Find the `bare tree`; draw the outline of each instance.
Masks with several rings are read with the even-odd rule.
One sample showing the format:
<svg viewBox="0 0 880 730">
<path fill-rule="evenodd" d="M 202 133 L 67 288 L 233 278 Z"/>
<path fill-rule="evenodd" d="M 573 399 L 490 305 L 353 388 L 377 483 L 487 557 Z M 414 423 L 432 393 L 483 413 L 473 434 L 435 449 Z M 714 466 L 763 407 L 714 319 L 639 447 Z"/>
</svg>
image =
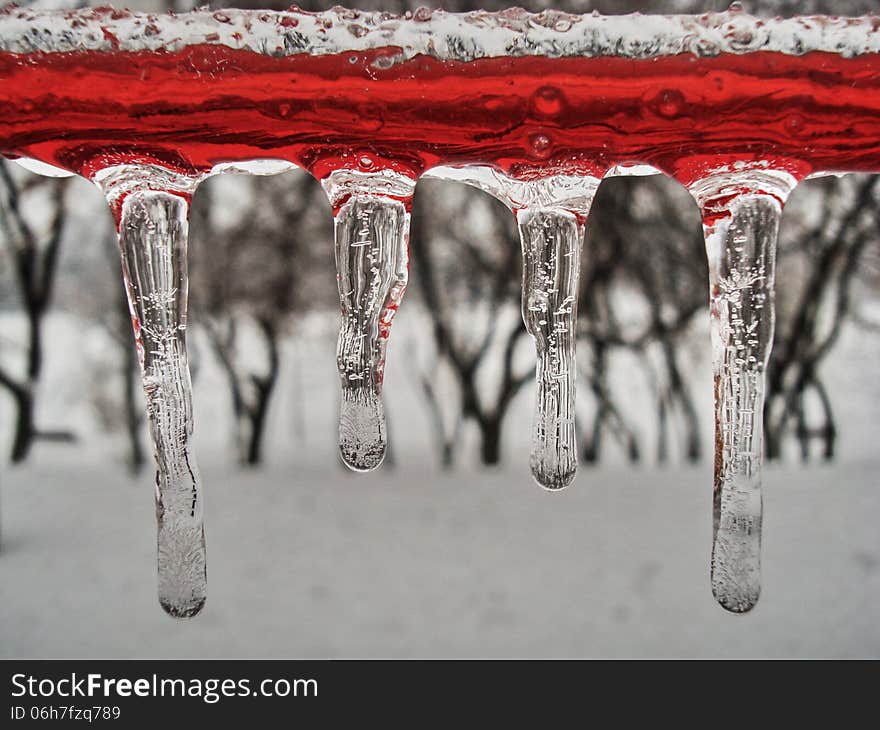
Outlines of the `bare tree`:
<svg viewBox="0 0 880 730">
<path fill-rule="evenodd" d="M 803 460 L 810 457 L 810 441 L 819 439 L 823 459 L 834 458 L 838 429 L 832 403 L 819 367 L 840 337 L 842 328 L 852 311 L 852 291 L 862 259 L 870 245 L 878 243 L 877 222 L 880 211 L 880 177 L 853 177 L 843 180 L 830 178 L 810 183 L 821 190 L 821 215 L 813 222 L 806 222 L 805 216 L 791 217 L 782 229 L 783 240 L 780 252 L 780 266 L 788 266 L 796 275 L 778 277 L 780 303 L 772 356 L 767 373 L 768 391 L 765 403 L 765 446 L 768 458 L 780 458 L 785 435 L 794 431 Z M 809 425 L 805 405 L 809 393 L 815 394 L 821 404 L 822 416 L 819 424 Z"/>
<path fill-rule="evenodd" d="M 36 438 L 71 441 L 74 435 L 67 431 L 38 429 L 34 421 L 35 391 L 44 365 L 43 325 L 51 300 L 66 217 L 64 196 L 67 180 L 14 175 L 8 162 L 0 160 L 0 232 L 14 275 L 18 300 L 27 322 L 24 372 L 16 377 L 7 369 L 0 366 L 0 385 L 12 396 L 16 410 L 16 422 L 10 459 L 15 463 L 25 460 Z M 48 225 L 44 228 L 29 221 L 23 211 L 22 197 L 29 193 L 47 193 Z"/>
<path fill-rule="evenodd" d="M 293 314 L 308 305 L 308 290 L 304 281 L 309 275 L 308 255 L 303 240 L 307 238 L 306 215 L 314 207 L 317 185 L 304 173 L 292 176 L 258 177 L 245 181 L 251 189 L 251 202 L 237 222 L 225 228 L 216 224 L 211 217 L 211 184 L 204 185 L 196 196 L 194 210 L 193 277 L 198 280 L 194 300 L 212 348 L 226 376 L 232 403 L 235 437 L 240 464 L 251 466 L 261 463 L 267 415 L 280 371 L 280 340 Z M 258 345 L 244 341 L 245 330 L 256 338 Z"/>
<path fill-rule="evenodd" d="M 698 220 L 686 213 L 693 206 L 684 190 L 671 181 L 658 177 L 630 179 L 612 178 L 602 183 L 590 215 L 579 306 L 579 339 L 589 346 L 592 355 L 591 366 L 584 374 L 596 404 L 592 428 L 585 433 L 583 454 L 586 461 L 598 461 L 602 431 L 608 429 L 622 445 L 631 461 L 642 453 L 633 429 L 627 424 L 608 389 L 606 377 L 609 355 L 616 350 L 629 350 L 640 356 L 655 387 L 658 434 L 657 459 L 662 462 L 669 458 L 668 435 L 671 417 L 679 417 L 684 429 L 684 457 L 692 462 L 701 459 L 700 423 L 687 378 L 679 363 L 681 345 L 695 316 L 706 309 L 707 276 L 705 256 Z M 644 313 L 636 327 L 622 325 L 627 313 L 618 312 L 621 291 L 629 303 L 637 302 Z"/>
<path fill-rule="evenodd" d="M 451 370 L 458 387 L 461 419 L 475 423 L 480 432 L 480 457 L 482 464 L 493 465 L 501 461 L 501 440 L 503 423 L 514 397 L 533 376 L 533 368 L 517 369 L 515 361 L 517 346 L 525 337 L 525 327 L 519 316 L 521 257 L 513 216 L 501 204 L 474 190 L 425 181 L 416 192 L 411 236 L 411 249 L 419 294 L 431 319 L 433 339 L 438 358 Z M 452 464 L 451 452 L 460 425 L 454 418 L 453 435 L 438 433 L 442 464 Z M 423 376 L 423 389 L 434 412 L 433 423 L 442 431 L 443 419 L 439 417 L 440 400 L 430 381 Z M 481 388 L 479 379 L 484 367 L 500 373 L 495 388 Z M 474 221 L 466 213 L 478 210 L 488 229 L 476 236 L 469 224 Z M 513 323 L 506 323 L 503 314 L 516 311 Z"/>
</svg>

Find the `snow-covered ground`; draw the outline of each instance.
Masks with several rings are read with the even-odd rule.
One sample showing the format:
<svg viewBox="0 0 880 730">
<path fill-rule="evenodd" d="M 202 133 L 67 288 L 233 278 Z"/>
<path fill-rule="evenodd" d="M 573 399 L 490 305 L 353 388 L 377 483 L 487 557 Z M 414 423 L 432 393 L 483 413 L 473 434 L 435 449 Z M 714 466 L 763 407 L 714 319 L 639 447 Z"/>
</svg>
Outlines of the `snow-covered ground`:
<svg viewBox="0 0 880 730">
<path fill-rule="evenodd" d="M 352 475 L 329 463 L 325 467 L 245 473 L 206 468 L 210 598 L 203 615 L 182 623 L 163 615 L 154 597 L 154 532 L 149 476 L 133 482 L 117 469 L 38 467 L 8 471 L 3 480 L 3 549 L 0 558 L 0 654 L 4 657 L 129 657 L 544 656 L 877 657 L 880 653 L 880 561 L 878 465 L 770 469 L 767 474 L 763 596 L 753 614 L 730 616 L 713 602 L 708 583 L 710 469 L 583 470 L 571 489 L 556 495 L 535 488 L 524 469 L 430 477 L 413 466 L 371 475 Z"/>
</svg>

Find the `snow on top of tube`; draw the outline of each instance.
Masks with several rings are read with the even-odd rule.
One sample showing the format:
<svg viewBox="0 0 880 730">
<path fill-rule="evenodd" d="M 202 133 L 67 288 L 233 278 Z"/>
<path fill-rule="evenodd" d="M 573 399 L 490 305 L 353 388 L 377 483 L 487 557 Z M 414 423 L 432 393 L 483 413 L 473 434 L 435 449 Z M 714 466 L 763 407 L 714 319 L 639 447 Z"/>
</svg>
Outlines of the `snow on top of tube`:
<svg viewBox="0 0 880 730">
<path fill-rule="evenodd" d="M 689 53 L 700 56 L 772 50 L 793 56 L 820 50 L 848 57 L 880 52 L 880 15 L 853 18 L 814 16 L 769 19 L 752 16 L 736 9 L 700 15 L 575 15 L 549 10 L 534 14 L 518 8 L 492 13 L 483 11 L 459 13 L 422 9 L 402 16 L 337 8 L 314 14 L 294 8 L 287 12 L 203 9 L 181 14 L 146 14 L 106 7 L 65 11 L 39 11 L 9 5 L 0 10 L 0 50 L 19 53 L 87 51 L 177 51 L 194 44 L 214 44 L 275 56 L 308 54 L 319 55 L 393 47 L 401 49 L 400 61 L 421 54 L 447 60 L 469 61 L 489 57 L 538 55 L 550 57 L 583 56 L 616 56 L 643 58 Z"/>
</svg>

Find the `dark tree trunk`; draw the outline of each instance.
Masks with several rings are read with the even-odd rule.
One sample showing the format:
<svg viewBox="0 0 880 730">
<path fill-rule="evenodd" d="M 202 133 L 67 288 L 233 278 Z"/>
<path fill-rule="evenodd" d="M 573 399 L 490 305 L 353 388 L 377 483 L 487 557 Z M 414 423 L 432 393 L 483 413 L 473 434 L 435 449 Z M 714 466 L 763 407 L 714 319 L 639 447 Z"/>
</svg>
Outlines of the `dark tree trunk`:
<svg viewBox="0 0 880 730">
<path fill-rule="evenodd" d="M 632 433 L 629 437 L 627 445 L 627 456 L 630 463 L 634 464 L 639 462 L 641 458 L 641 452 L 638 440 Z"/>
<path fill-rule="evenodd" d="M 768 384 L 768 390 L 763 409 L 764 432 L 763 437 L 763 449 L 765 458 L 770 461 L 781 458 L 781 442 L 780 430 L 777 426 L 776 420 L 771 417 L 776 402 L 781 396 L 781 391 L 777 383 L 771 360 L 771 367 L 768 372 L 767 380 Z"/>
<path fill-rule="evenodd" d="M 658 437 L 657 446 L 657 462 L 664 465 L 668 459 L 668 440 L 667 407 L 666 394 L 662 392 L 658 395 L 657 404 Z"/>
<path fill-rule="evenodd" d="M 486 418 L 479 422 L 481 438 L 480 447 L 480 458 L 482 464 L 493 466 L 500 463 L 501 455 L 501 419 L 497 417 L 493 418 Z"/>
<path fill-rule="evenodd" d="M 29 380 L 36 381 L 39 377 L 42 367 L 43 356 L 41 324 L 43 316 L 43 312 L 41 307 L 32 304 L 28 306 L 27 312 L 29 345 L 27 376 Z"/>
<path fill-rule="evenodd" d="M 804 399 L 805 390 L 798 391 L 797 402 L 797 410 L 796 415 L 797 419 L 796 436 L 799 444 L 802 463 L 808 463 L 810 456 L 810 434 L 806 418 Z"/>
<path fill-rule="evenodd" d="M 837 434 L 837 431 L 834 414 L 830 398 L 823 384 L 820 380 L 816 379 L 814 385 L 820 397 L 824 410 L 825 422 L 820 435 L 824 442 L 824 446 L 822 456 L 823 460 L 830 461 L 834 459 Z"/>
<path fill-rule="evenodd" d="M 584 446 L 582 450 L 582 457 L 584 462 L 592 464 L 598 462 L 601 448 L 602 434 L 603 425 L 605 418 L 605 410 L 604 403 L 600 402 L 597 406 L 597 410 L 593 419 L 593 424 L 591 434 L 584 439 Z"/>
<path fill-rule="evenodd" d="M 677 399 L 681 407 L 686 429 L 685 457 L 690 463 L 697 463 L 701 459 L 702 453 L 700 438 L 699 419 L 689 390 L 678 366 L 675 349 L 668 334 L 664 332 L 663 346 L 670 382 L 671 395 Z"/>
<path fill-rule="evenodd" d="M 28 457 L 35 435 L 33 416 L 34 399 L 30 388 L 22 387 L 11 391 L 16 405 L 16 422 L 15 431 L 10 460 L 14 463 L 21 463 Z"/>
<path fill-rule="evenodd" d="M 263 444 L 266 418 L 272 389 L 271 385 L 267 388 L 258 387 L 256 399 L 252 409 L 248 409 L 247 418 L 249 424 L 246 450 L 244 456 L 244 466 L 256 466 L 262 463 L 263 455 Z"/>
<path fill-rule="evenodd" d="M 247 437 L 239 432 L 239 442 L 244 445 L 241 461 L 244 466 L 253 467 L 262 463 L 265 425 L 271 399 L 279 372 L 280 363 L 277 339 L 278 335 L 274 322 L 258 317 L 257 324 L 263 336 L 268 353 L 268 372 L 265 376 L 251 375 L 250 379 L 254 392 L 253 402 L 247 402 L 244 397 L 244 390 L 237 385 L 239 377 L 231 360 L 231 356 L 227 358 L 230 378 L 234 382 L 233 391 L 239 429 L 243 420 L 247 422 Z"/>
<path fill-rule="evenodd" d="M 43 365 L 42 322 L 50 303 L 65 218 L 64 195 L 67 185 L 66 181 L 45 181 L 51 186 L 52 212 L 48 237 L 42 239 L 26 221 L 20 210 L 20 191 L 5 163 L 0 160 L 0 179 L 4 194 L 0 204 L 0 215 L 7 219 L 7 237 L 15 238 L 18 242 L 9 241 L 11 256 L 14 265 L 21 304 L 27 319 L 27 359 L 24 377 L 16 379 L 4 372 L 0 372 L 0 384 L 11 393 L 16 406 L 16 423 L 11 455 L 12 463 L 20 463 L 27 457 L 36 438 L 67 442 L 75 440 L 72 433 L 64 431 L 39 431 L 34 425 L 34 401 L 36 384 L 39 380 Z"/>
<path fill-rule="evenodd" d="M 255 414 L 251 420 L 250 436 L 248 440 L 245 462 L 246 466 L 258 466 L 262 461 L 262 444 L 264 431 L 265 415 L 265 409 L 261 409 Z"/>
</svg>

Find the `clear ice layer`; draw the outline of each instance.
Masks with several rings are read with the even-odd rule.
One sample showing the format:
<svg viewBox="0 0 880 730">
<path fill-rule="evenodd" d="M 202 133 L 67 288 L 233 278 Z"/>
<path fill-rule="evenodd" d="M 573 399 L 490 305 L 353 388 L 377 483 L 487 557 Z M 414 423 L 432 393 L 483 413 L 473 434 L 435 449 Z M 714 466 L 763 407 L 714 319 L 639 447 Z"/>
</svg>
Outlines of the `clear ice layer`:
<svg viewBox="0 0 880 730">
<path fill-rule="evenodd" d="M 173 617 L 191 617 L 200 611 L 206 600 L 206 558 L 203 519 L 202 483 L 191 446 L 193 425 L 191 384 L 186 347 L 187 303 L 188 286 L 187 271 L 188 196 L 184 191 L 195 185 L 186 179 L 166 180 L 173 191 L 149 189 L 163 180 L 154 170 L 128 166 L 106 171 L 101 180 L 103 190 L 117 212 L 122 267 L 142 375 L 156 468 L 156 490 L 158 590 L 160 604 Z"/>
<path fill-rule="evenodd" d="M 575 355 L 578 279 L 584 228 L 574 214 L 559 210 L 522 210 L 517 217 L 523 249 L 523 317 L 528 331 L 535 343 L 537 356 L 536 377 L 537 386 L 530 465 L 533 476 L 540 485 L 548 489 L 563 489 L 574 479 L 577 469 L 577 449 L 574 409 L 577 370 Z"/>
<path fill-rule="evenodd" d="M 772 346 L 774 327 L 774 282 L 777 233 L 783 204 L 796 182 L 790 175 L 770 170 L 723 172 L 700 182 L 693 190 L 703 211 L 710 276 L 710 307 L 715 387 L 715 468 L 713 502 L 713 542 L 711 576 L 713 593 L 722 606 L 738 614 L 752 609 L 760 596 L 760 580 L 762 509 L 761 476 L 765 372 Z"/>
<path fill-rule="evenodd" d="M 585 230 L 584 225 L 600 182 L 598 177 L 575 175 L 549 175 L 526 180 L 516 179 L 489 166 L 435 167 L 428 176 L 469 184 L 492 195 L 511 209 L 516 215 L 523 254 L 522 313 L 526 328 L 536 346 L 536 393 L 530 467 L 537 484 L 549 490 L 563 489 L 573 481 L 577 470 L 577 439 L 575 425 L 575 403 L 577 372 L 575 352 L 580 260 Z"/>
<path fill-rule="evenodd" d="M 331 175 L 324 184 L 335 211 L 335 250 L 339 296 L 342 316 L 337 346 L 337 362 L 341 385 L 339 428 L 339 448 L 342 461 L 355 471 L 373 470 L 383 462 L 387 448 L 385 418 L 382 392 L 386 348 L 392 321 L 406 289 L 408 278 L 409 205 L 415 183 L 407 178 L 390 173 L 358 173 L 349 171 Z"/>
</svg>

